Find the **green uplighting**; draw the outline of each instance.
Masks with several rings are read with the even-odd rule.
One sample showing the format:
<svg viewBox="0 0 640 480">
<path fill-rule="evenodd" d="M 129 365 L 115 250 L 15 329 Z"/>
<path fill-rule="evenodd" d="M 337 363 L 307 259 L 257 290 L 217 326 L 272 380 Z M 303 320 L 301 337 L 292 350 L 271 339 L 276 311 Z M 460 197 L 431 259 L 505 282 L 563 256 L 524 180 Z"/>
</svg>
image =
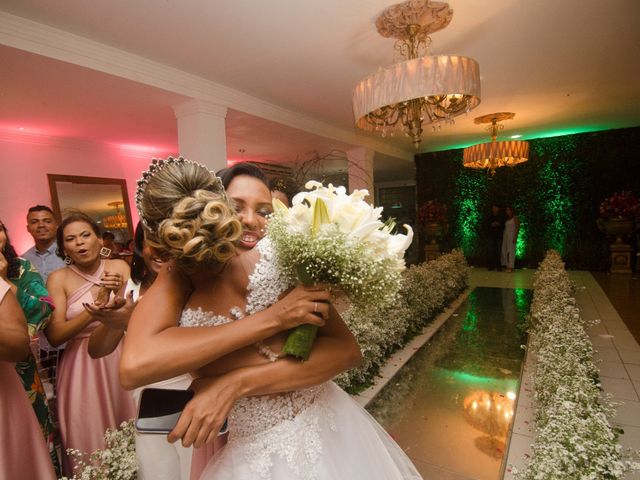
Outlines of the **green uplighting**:
<svg viewBox="0 0 640 480">
<path fill-rule="evenodd" d="M 476 247 L 482 214 L 482 197 L 487 187 L 485 174 L 467 169 L 463 169 L 456 179 L 456 186 L 455 203 L 457 207 L 456 225 L 454 234 L 456 238 L 457 243 L 462 249 L 465 255 L 469 256 L 473 254 Z"/>
<path fill-rule="evenodd" d="M 560 137 L 537 144 L 537 152 L 540 157 L 546 159 L 538 174 L 540 184 L 539 193 L 546 224 L 545 239 L 545 247 L 556 249 L 561 255 L 565 254 L 568 239 L 571 234 L 575 234 L 576 227 L 573 221 L 573 215 L 571 162 L 566 160 L 575 154 L 576 145 L 572 137 Z"/>
<path fill-rule="evenodd" d="M 526 257 L 528 234 L 528 225 L 526 217 L 522 214 L 519 214 L 518 217 L 520 224 L 518 235 L 516 242 L 516 259 L 522 259 Z"/>
<path fill-rule="evenodd" d="M 519 381 L 516 379 L 507 379 L 475 375 L 460 371 L 451 371 L 443 370 L 443 373 L 452 377 L 459 382 L 468 385 L 472 385 L 495 384 L 500 381 L 505 391 L 517 391 Z"/>
<path fill-rule="evenodd" d="M 467 300 L 469 304 L 469 309 L 466 315 L 462 325 L 462 330 L 467 333 L 475 331 L 478 327 L 477 302 L 477 294 L 474 290 L 469 296 Z"/>
<path fill-rule="evenodd" d="M 530 297 L 525 289 L 521 288 L 514 288 L 515 296 L 515 300 L 516 308 L 520 311 L 528 311 L 530 304 Z"/>
</svg>

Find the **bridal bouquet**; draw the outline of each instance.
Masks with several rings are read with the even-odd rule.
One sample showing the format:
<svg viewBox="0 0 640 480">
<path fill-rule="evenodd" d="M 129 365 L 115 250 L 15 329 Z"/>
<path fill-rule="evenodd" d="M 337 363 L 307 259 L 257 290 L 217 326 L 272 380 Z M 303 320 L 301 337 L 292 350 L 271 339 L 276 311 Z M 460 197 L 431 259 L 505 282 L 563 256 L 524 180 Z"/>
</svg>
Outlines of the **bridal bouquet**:
<svg viewBox="0 0 640 480">
<path fill-rule="evenodd" d="M 305 186 L 308 191 L 297 194 L 293 199 L 290 209 L 276 199 L 274 203 L 274 213 L 268 223 L 267 234 L 276 250 L 280 267 L 285 274 L 294 275 L 304 284 L 323 283 L 340 287 L 355 306 L 387 305 L 395 299 L 401 285 L 401 272 L 405 268 L 404 253 L 412 241 L 413 233 L 410 227 L 406 225 L 407 234 L 392 234 L 395 224 L 391 222 L 383 223 L 380 219 L 382 208 L 375 208 L 363 200 L 369 193 L 365 190 L 356 190 L 348 196 L 344 187 L 325 186 L 317 181 L 310 181 Z M 317 328 L 310 325 L 302 325 L 292 331 L 282 349 L 285 353 L 304 359 L 308 358 Z"/>
</svg>

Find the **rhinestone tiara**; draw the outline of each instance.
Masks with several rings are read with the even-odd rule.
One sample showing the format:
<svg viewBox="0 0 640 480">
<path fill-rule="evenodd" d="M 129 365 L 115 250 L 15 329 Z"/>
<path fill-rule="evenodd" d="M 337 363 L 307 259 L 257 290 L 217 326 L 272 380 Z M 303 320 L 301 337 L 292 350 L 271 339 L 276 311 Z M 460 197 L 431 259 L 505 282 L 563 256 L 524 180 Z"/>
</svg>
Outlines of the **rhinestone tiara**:
<svg viewBox="0 0 640 480">
<path fill-rule="evenodd" d="M 147 170 L 142 172 L 141 178 L 137 180 L 137 185 L 135 197 L 136 208 L 138 212 L 140 220 L 147 229 L 151 229 L 153 226 L 148 224 L 144 217 L 142 205 L 142 200 L 146 188 L 151 178 L 165 167 L 172 164 L 182 165 L 183 164 L 192 164 L 207 169 L 207 167 L 199 163 L 183 158 L 182 156 L 176 157 L 169 156 L 167 159 L 153 159 Z M 209 171 L 214 178 L 214 182 L 219 188 L 222 195 L 227 199 L 226 193 L 223 186 L 221 179 L 216 175 L 214 171 L 210 170 Z"/>
</svg>

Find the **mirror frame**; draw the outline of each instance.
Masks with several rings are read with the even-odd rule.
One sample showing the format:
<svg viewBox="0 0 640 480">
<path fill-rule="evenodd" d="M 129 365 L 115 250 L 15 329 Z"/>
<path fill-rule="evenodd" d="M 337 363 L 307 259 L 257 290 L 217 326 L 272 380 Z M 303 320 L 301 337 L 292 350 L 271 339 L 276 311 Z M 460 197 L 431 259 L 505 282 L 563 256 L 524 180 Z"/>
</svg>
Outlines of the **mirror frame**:
<svg viewBox="0 0 640 480">
<path fill-rule="evenodd" d="M 52 203 L 52 208 L 57 219 L 60 222 L 62 218 L 58 193 L 56 183 L 61 182 L 80 184 L 90 184 L 113 185 L 120 186 L 123 202 L 124 211 L 127 221 L 130 238 L 134 238 L 134 230 L 129 203 L 129 199 L 127 187 L 125 179 L 68 175 L 47 174 Z"/>
</svg>

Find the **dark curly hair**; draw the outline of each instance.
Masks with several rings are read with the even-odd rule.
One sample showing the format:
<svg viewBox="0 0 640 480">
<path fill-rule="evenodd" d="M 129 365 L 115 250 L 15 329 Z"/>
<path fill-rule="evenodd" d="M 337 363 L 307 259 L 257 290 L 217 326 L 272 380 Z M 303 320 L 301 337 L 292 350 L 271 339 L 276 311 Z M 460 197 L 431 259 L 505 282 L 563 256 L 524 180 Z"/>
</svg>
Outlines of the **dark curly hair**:
<svg viewBox="0 0 640 480">
<path fill-rule="evenodd" d="M 2 253 L 8 263 L 7 275 L 8 279 L 15 279 L 19 277 L 20 264 L 18 260 L 18 256 L 14 248 L 11 243 L 8 232 L 4 223 L 0 220 L 0 228 L 4 231 L 6 238 L 6 242 L 4 248 L 2 249 Z"/>
<path fill-rule="evenodd" d="M 148 274 L 142 253 L 144 246 L 144 228 L 141 222 L 138 222 L 134 235 L 134 248 L 131 266 L 131 278 L 134 283 L 141 284 L 144 278 Z"/>
</svg>

